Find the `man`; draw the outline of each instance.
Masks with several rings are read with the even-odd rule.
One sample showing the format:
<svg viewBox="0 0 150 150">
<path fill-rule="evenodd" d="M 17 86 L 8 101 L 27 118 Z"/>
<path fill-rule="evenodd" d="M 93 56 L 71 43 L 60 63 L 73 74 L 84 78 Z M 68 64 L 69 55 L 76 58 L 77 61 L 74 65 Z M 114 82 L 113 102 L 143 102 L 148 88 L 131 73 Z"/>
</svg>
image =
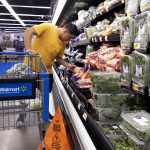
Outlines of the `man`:
<svg viewBox="0 0 150 150">
<path fill-rule="evenodd" d="M 69 41 L 74 38 L 78 35 L 78 31 L 77 27 L 73 24 L 71 23 L 67 24 L 63 27 L 60 28 L 50 23 L 43 23 L 39 25 L 36 25 L 27 29 L 24 34 L 24 44 L 27 51 L 28 52 L 34 55 L 36 53 L 40 53 L 42 57 L 43 62 L 47 68 L 49 72 L 51 81 L 53 80 L 52 71 L 52 66 L 54 62 L 55 59 L 61 64 L 68 68 L 70 70 L 72 70 L 75 66 L 68 63 L 62 58 L 64 53 L 65 47 L 68 41 Z M 52 81 L 50 85 L 50 91 L 48 92 L 51 92 L 52 86 Z M 34 40 L 32 40 L 33 35 L 35 35 L 36 36 Z M 50 100 L 50 104 L 52 102 L 53 104 L 52 100 Z M 50 111 L 51 113 L 51 109 L 50 107 Z"/>
</svg>

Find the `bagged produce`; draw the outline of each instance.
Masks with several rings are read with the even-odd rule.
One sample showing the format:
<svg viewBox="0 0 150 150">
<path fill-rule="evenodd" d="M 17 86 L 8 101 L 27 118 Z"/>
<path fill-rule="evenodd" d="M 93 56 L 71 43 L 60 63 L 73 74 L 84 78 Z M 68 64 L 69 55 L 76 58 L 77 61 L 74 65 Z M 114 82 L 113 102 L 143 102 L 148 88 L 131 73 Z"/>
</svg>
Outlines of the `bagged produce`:
<svg viewBox="0 0 150 150">
<path fill-rule="evenodd" d="M 150 66 L 150 56 L 145 54 L 144 54 L 134 51 L 133 54 L 133 72 L 132 81 L 133 81 L 132 85 L 132 89 L 136 92 L 138 92 L 144 94 L 146 89 L 148 85 L 148 73 Z"/>
<path fill-rule="evenodd" d="M 122 109 L 120 108 L 95 108 L 97 114 L 97 118 L 98 120 L 103 122 L 112 121 L 116 121 L 120 120 L 120 116 Z"/>
<path fill-rule="evenodd" d="M 132 134 L 136 137 L 138 137 L 139 140 L 144 141 L 150 141 L 150 114 L 145 111 L 141 110 L 142 111 L 129 111 L 123 112 L 122 111 L 121 116 L 123 119 L 123 124 L 131 133 Z"/>
<path fill-rule="evenodd" d="M 150 14 L 149 12 L 145 12 L 145 13 L 140 14 L 135 17 L 135 36 L 134 45 L 134 49 L 140 52 L 147 52 L 148 44 L 150 40 L 150 36 L 149 32 L 150 26 Z"/>
<path fill-rule="evenodd" d="M 119 139 L 112 139 L 111 141 L 116 150 L 138 150 L 136 149 L 128 143 L 127 139 L 126 138 L 123 138 Z"/>
<path fill-rule="evenodd" d="M 127 17 L 123 17 L 125 18 L 121 19 L 120 24 L 120 34 L 121 44 L 121 48 L 124 50 L 129 50 L 133 47 L 132 46 L 134 39 L 134 22 L 133 18 L 129 17 L 131 18 Z"/>
<path fill-rule="evenodd" d="M 140 0 L 125 0 L 125 11 L 128 17 L 129 16 L 135 16 L 137 13 L 138 15 L 139 9 Z"/>
<path fill-rule="evenodd" d="M 116 124 L 109 124 L 105 123 L 107 124 L 99 125 L 101 130 L 102 130 L 102 131 L 108 138 L 113 139 L 117 139 L 124 138 L 124 136 L 123 132 L 120 127 Z"/>
<path fill-rule="evenodd" d="M 139 140 L 138 137 L 136 137 L 130 133 L 130 131 L 123 126 L 125 125 L 121 125 L 120 127 L 127 136 L 128 138 L 128 143 L 130 143 L 130 145 L 131 145 L 135 148 L 133 149 L 140 150 L 149 150 L 150 146 L 150 144 L 148 142 L 144 142 Z"/>
<path fill-rule="evenodd" d="M 113 108 L 118 107 L 126 106 L 127 105 L 129 100 L 130 100 L 131 95 L 127 93 L 115 94 L 108 94 L 110 93 L 106 94 L 107 93 L 103 94 L 93 92 L 93 97 L 94 103 L 92 104 L 96 106 L 94 107 L 106 107 L 104 108 L 111 107 L 115 107 Z"/>
<path fill-rule="evenodd" d="M 131 87 L 132 78 L 133 70 L 133 60 L 131 56 L 129 55 L 125 55 L 121 57 L 121 86 L 129 88 Z"/>
<path fill-rule="evenodd" d="M 91 75 L 92 79 L 91 78 L 92 82 L 99 84 L 97 83 L 101 83 L 106 84 L 116 83 L 120 81 L 120 73 L 116 72 L 107 73 L 103 73 L 99 71 L 91 71 Z"/>
<path fill-rule="evenodd" d="M 141 12 L 143 12 L 149 10 L 150 10 L 150 0 L 141 0 L 140 4 L 140 8 Z"/>
</svg>

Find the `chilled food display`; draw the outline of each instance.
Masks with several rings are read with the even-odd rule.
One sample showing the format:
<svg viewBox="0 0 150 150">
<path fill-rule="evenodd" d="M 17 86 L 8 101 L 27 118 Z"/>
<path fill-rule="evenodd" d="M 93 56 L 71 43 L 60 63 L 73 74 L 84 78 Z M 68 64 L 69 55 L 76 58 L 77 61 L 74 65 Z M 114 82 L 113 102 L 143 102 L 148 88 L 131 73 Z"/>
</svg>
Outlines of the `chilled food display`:
<svg viewBox="0 0 150 150">
<path fill-rule="evenodd" d="M 139 140 L 138 137 L 136 137 L 130 133 L 130 131 L 126 129 L 122 124 L 120 127 L 127 136 L 128 138 L 128 144 L 129 142 L 131 146 L 132 145 L 136 150 L 149 150 L 150 146 L 150 144 L 148 142 L 144 142 Z"/>
<path fill-rule="evenodd" d="M 144 141 L 150 141 L 150 114 L 146 112 L 141 110 L 142 111 L 133 111 L 122 112 L 121 116 L 123 119 L 123 125 L 135 136 L 139 138 L 139 140 Z"/>
</svg>

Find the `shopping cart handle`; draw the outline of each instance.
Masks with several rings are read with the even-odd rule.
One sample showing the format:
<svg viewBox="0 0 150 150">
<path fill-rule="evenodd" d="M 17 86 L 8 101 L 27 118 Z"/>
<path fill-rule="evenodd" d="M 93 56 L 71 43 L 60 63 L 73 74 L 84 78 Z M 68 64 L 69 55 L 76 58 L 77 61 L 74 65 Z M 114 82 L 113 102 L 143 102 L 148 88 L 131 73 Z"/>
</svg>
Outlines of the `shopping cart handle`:
<svg viewBox="0 0 150 150">
<path fill-rule="evenodd" d="M 0 55 L 26 55 L 30 53 L 27 52 L 0 52 Z"/>
</svg>

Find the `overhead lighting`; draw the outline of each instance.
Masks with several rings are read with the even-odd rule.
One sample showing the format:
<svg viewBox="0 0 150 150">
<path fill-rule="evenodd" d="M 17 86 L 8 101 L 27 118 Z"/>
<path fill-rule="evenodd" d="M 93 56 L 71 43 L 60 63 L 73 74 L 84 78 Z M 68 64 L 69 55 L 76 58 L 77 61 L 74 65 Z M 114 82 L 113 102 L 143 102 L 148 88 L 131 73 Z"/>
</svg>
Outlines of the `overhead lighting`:
<svg viewBox="0 0 150 150">
<path fill-rule="evenodd" d="M 21 21 L 28 22 L 48 22 L 50 21 L 37 20 L 23 20 Z M 17 21 L 14 19 L 0 19 L 0 21 L 9 21 L 7 22 L 12 21 Z"/>
<path fill-rule="evenodd" d="M 3 29 L 12 28 L 18 28 L 16 29 L 21 28 L 27 28 L 25 27 L 8 27 L 0 26 L 0 28 L 5 28 Z"/>
<path fill-rule="evenodd" d="M 40 17 L 45 15 L 41 15 L 29 14 L 16 14 L 19 16 L 29 16 Z M 0 15 L 7 15 L 7 16 L 12 14 L 8 13 L 0 13 Z"/>
<path fill-rule="evenodd" d="M 18 21 L 19 21 L 22 26 L 26 26 L 24 23 L 18 16 L 12 8 L 8 3 L 6 0 L 0 0 L 1 2 L 8 10 L 16 19 Z"/>
<path fill-rule="evenodd" d="M 16 26 L 20 26 L 20 24 L 8 23 L 0 23 L 0 25 L 7 25 Z M 36 24 L 26 24 L 26 26 L 31 26 Z"/>
<path fill-rule="evenodd" d="M 52 22 L 54 24 L 56 24 L 61 12 L 63 9 L 67 1 L 68 0 L 59 0 L 56 8 L 55 13 L 53 17 Z"/>
<path fill-rule="evenodd" d="M 28 8 L 32 8 L 45 9 L 51 9 L 51 7 L 41 6 L 29 6 L 17 5 L 9 5 L 12 7 L 21 7 Z M 0 6 L 4 6 L 2 5 L 0 5 Z"/>
</svg>

